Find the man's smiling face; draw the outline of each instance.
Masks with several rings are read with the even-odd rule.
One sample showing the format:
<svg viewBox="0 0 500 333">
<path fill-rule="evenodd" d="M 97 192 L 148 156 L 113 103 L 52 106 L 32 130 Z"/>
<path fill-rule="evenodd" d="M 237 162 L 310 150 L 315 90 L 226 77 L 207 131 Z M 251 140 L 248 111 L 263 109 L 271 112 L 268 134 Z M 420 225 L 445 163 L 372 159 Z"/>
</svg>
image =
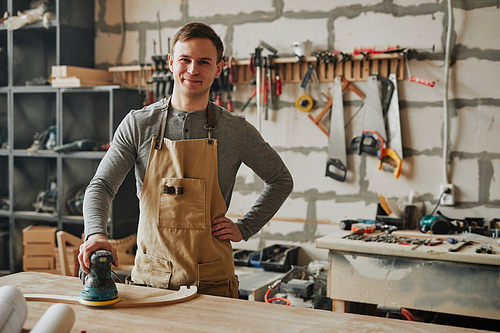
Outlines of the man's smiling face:
<svg viewBox="0 0 500 333">
<path fill-rule="evenodd" d="M 217 63 L 217 51 L 215 46 L 210 39 L 203 38 L 194 38 L 177 42 L 168 58 L 169 60 L 169 67 L 173 74 L 175 82 L 175 88 L 177 92 L 184 96 L 193 98 L 205 96 L 207 95 L 214 80 L 220 76 L 223 66 L 223 62 Z"/>
</svg>

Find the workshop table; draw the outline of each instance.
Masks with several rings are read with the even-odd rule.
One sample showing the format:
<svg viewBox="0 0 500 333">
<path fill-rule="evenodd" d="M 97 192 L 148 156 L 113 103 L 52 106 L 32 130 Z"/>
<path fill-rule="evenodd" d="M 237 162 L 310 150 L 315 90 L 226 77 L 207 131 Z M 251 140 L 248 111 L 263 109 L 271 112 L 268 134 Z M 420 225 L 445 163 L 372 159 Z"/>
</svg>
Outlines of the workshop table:
<svg viewBox="0 0 500 333">
<path fill-rule="evenodd" d="M 192 299 L 184 302 L 167 305 L 131 308 L 91 307 L 78 304 L 70 304 L 76 315 L 76 321 L 71 332 L 80 332 L 84 330 L 89 333 L 96 332 L 226 332 L 398 332 L 449 332 L 451 328 L 455 332 L 473 332 L 468 329 L 391 319 L 310 309 L 204 295 L 198 295 Z M 78 296 L 82 288 L 81 281 L 76 277 L 70 277 L 45 273 L 25 272 L 0 277 L 0 286 L 9 284 L 15 286 L 24 294 L 53 294 Z M 121 298 L 139 298 L 169 294 L 173 291 L 119 284 L 117 286 Z M 28 306 L 28 317 L 23 331 L 31 329 L 52 303 L 35 301 L 29 301 Z"/>
<path fill-rule="evenodd" d="M 348 301 L 372 304 L 404 307 L 404 308 L 500 320 L 500 249 L 498 240 L 472 234 L 461 234 L 462 238 L 485 242 L 492 246 L 493 254 L 479 253 L 475 251 L 479 244 L 470 245 L 457 252 L 447 251 L 453 245 L 445 243 L 433 246 L 420 246 L 412 251 L 413 245 L 343 239 L 350 231 L 341 231 L 316 239 L 315 247 L 329 250 L 328 258 L 329 262 L 328 271 L 327 296 L 334 300 L 334 311 L 345 312 Z M 421 233 L 412 231 L 397 232 L 397 236 L 416 237 L 428 237 Z M 438 235 L 445 238 L 450 236 Z"/>
</svg>

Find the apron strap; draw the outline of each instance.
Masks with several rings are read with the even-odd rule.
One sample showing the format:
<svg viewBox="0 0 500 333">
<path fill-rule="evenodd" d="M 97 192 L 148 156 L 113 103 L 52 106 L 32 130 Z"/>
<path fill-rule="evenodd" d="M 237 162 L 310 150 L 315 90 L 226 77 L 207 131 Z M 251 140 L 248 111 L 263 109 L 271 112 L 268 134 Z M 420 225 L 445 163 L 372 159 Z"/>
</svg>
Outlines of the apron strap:
<svg viewBox="0 0 500 333">
<path fill-rule="evenodd" d="M 213 105 L 209 102 L 207 109 L 207 123 L 204 127 L 208 132 L 208 144 L 213 145 L 214 141 L 212 137 L 213 133 L 213 131 L 216 127 L 216 118 L 214 109 Z"/>
<path fill-rule="evenodd" d="M 155 137 L 154 148 L 154 149 L 158 150 L 162 148 L 163 138 L 164 138 L 168 111 L 169 105 L 166 106 L 162 108 L 162 113 L 161 117 L 159 130 L 157 136 Z"/>
<path fill-rule="evenodd" d="M 161 149 L 165 133 L 167 118 L 168 111 L 170 104 L 169 102 L 167 105 L 162 108 L 162 114 L 160 122 L 160 125 L 157 136 L 155 138 L 154 149 L 158 150 Z M 216 127 L 216 117 L 213 105 L 212 106 L 210 102 L 207 107 L 207 124 L 204 125 L 204 127 L 208 132 L 208 144 L 213 144 L 214 142 L 212 135 L 213 135 L 213 131 Z"/>
</svg>

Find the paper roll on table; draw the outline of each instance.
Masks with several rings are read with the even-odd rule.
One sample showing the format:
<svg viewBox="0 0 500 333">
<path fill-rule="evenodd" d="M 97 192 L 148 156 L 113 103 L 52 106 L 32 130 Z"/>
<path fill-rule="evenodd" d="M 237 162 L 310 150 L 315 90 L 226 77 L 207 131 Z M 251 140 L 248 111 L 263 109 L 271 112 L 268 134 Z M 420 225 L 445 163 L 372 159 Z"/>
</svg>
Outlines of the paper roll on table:
<svg viewBox="0 0 500 333">
<path fill-rule="evenodd" d="M 10 285 L 7 285 L 0 287 L 0 333 L 17 333 L 22 331 L 25 322 L 27 318 L 28 310 L 27 303 L 22 293 L 16 288 Z"/>
<path fill-rule="evenodd" d="M 60 303 L 56 303 L 50 307 L 43 315 L 30 332 L 33 333 L 65 333 L 70 332 L 75 322 L 75 312 L 69 305 Z"/>
</svg>

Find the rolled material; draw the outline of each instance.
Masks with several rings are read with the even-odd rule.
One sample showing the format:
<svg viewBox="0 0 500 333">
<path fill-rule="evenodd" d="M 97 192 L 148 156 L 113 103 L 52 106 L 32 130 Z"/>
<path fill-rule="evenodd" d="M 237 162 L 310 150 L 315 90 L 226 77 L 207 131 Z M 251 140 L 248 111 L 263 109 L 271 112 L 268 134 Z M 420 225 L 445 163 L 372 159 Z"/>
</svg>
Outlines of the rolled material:
<svg viewBox="0 0 500 333">
<path fill-rule="evenodd" d="M 298 110 L 304 112 L 308 112 L 313 108 L 313 104 L 314 104 L 313 100 L 310 96 L 306 95 L 302 95 L 298 98 L 297 99 L 295 105 Z"/>
<path fill-rule="evenodd" d="M 56 303 L 50 307 L 43 315 L 30 332 L 33 333 L 65 333 L 70 332 L 75 322 L 75 314 L 73 309 L 69 305 L 60 303 Z"/>
<path fill-rule="evenodd" d="M 16 288 L 10 285 L 7 285 L 0 287 L 0 333 L 21 332 L 24 324 L 27 318 L 28 309 L 27 307 L 27 303 L 22 293 Z"/>
</svg>

